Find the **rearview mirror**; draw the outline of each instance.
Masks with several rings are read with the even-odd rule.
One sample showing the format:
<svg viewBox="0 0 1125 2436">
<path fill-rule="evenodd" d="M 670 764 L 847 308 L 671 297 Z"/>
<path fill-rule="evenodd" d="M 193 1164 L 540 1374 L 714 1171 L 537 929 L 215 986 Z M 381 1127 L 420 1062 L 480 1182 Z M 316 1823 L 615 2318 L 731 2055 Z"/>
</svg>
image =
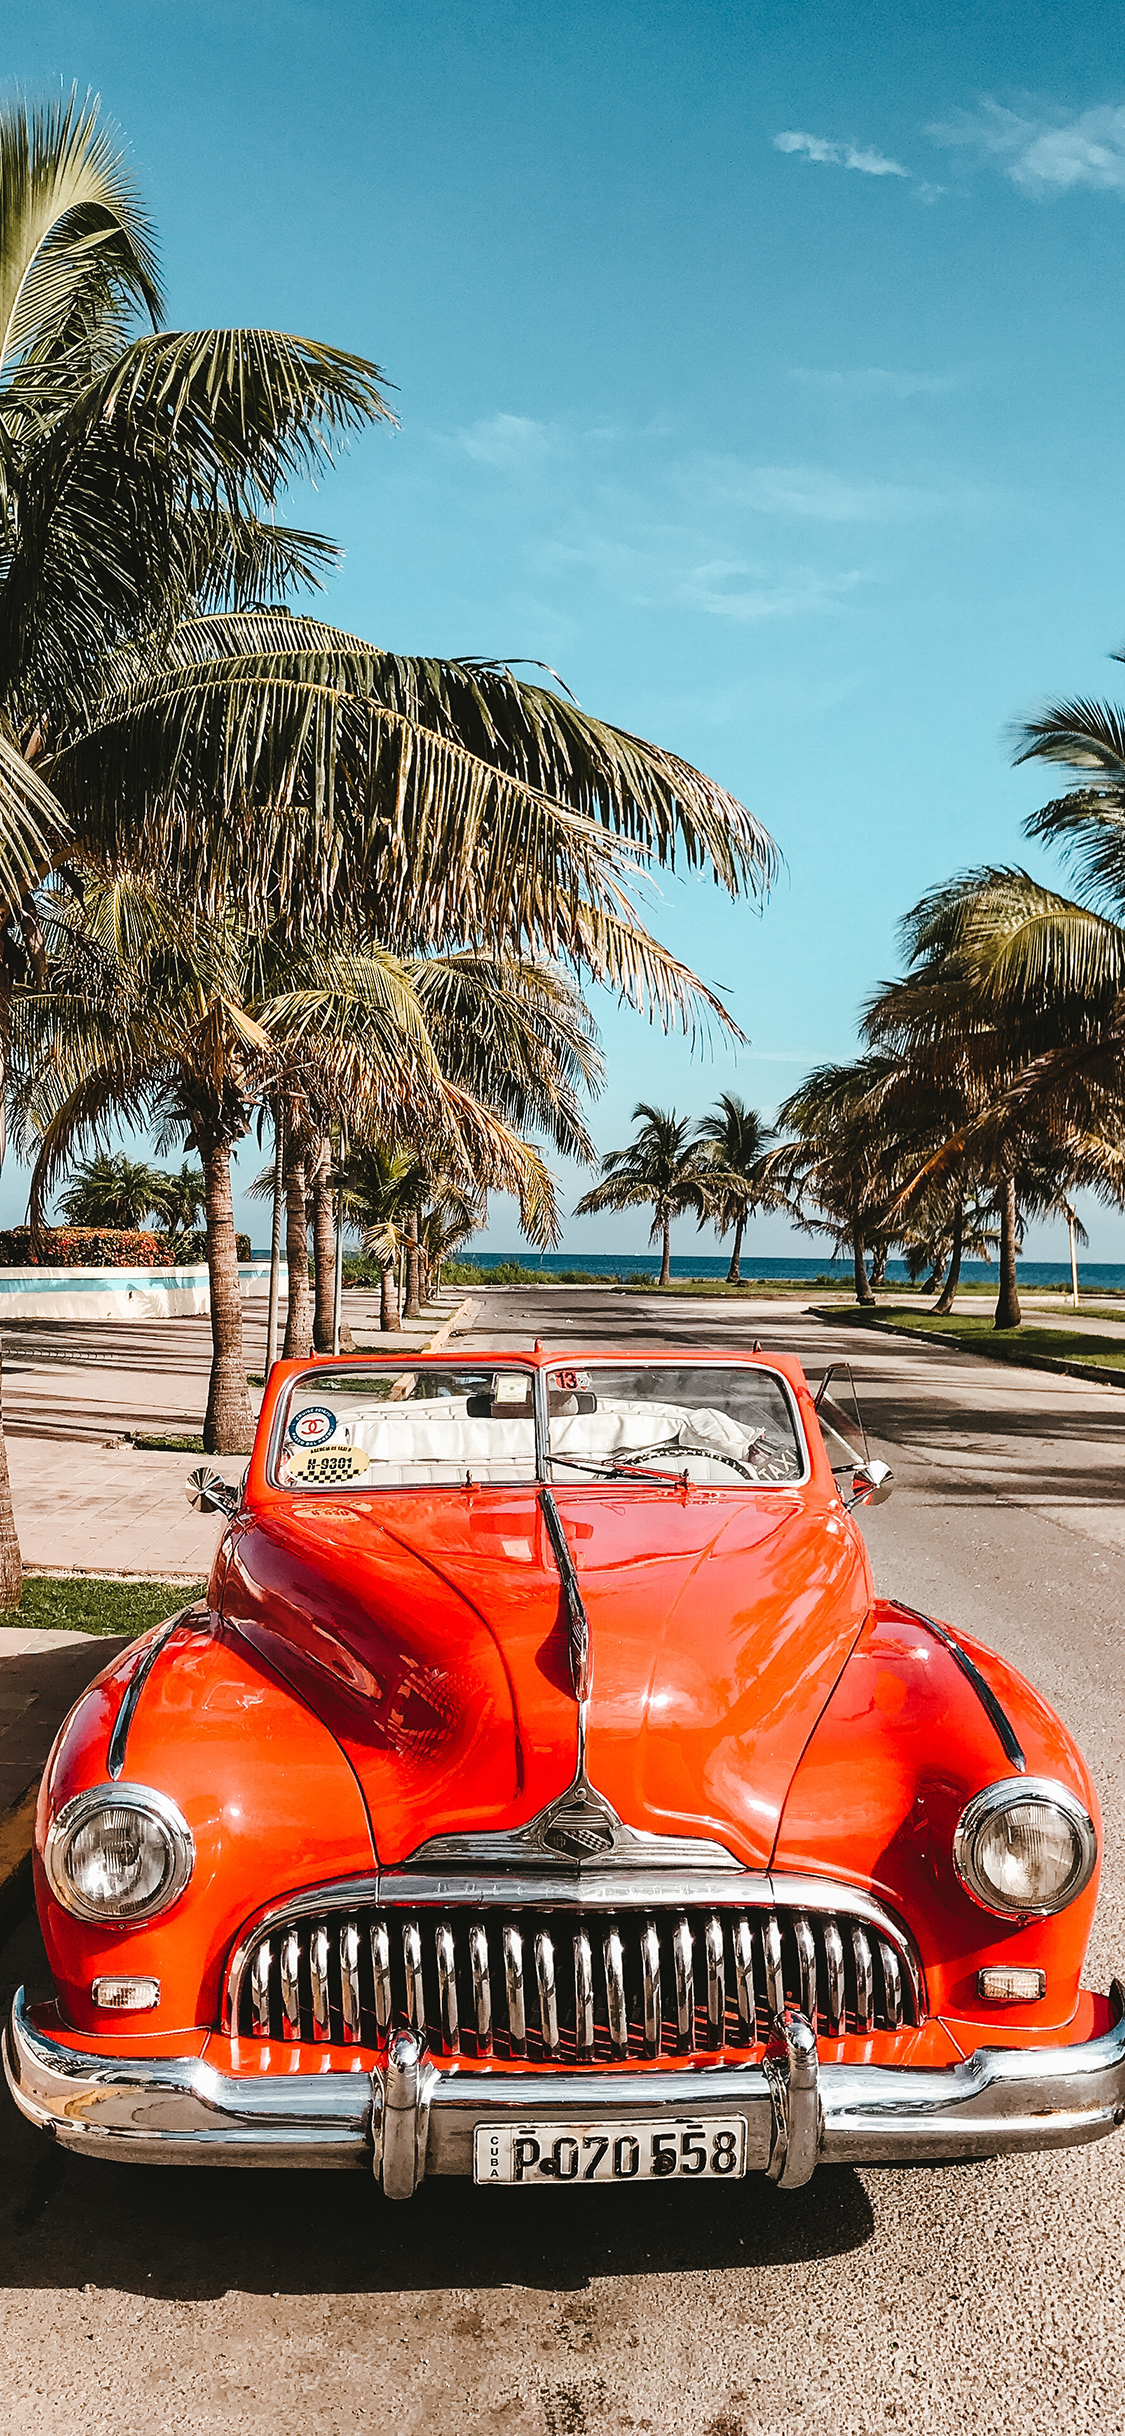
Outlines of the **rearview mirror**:
<svg viewBox="0 0 1125 2436">
<path fill-rule="evenodd" d="M 210 1466 L 205 1465 L 194 1468 L 188 1476 L 185 1486 L 186 1500 L 194 1510 L 203 1514 L 220 1513 L 230 1516 L 236 1512 L 239 1500 L 237 1491 Z"/>
<path fill-rule="evenodd" d="M 852 1495 L 848 1503 L 850 1511 L 857 1505 L 872 1506 L 886 1501 L 893 1492 L 893 1471 L 889 1465 L 876 1459 L 872 1459 L 856 1468 L 852 1480 Z"/>
</svg>

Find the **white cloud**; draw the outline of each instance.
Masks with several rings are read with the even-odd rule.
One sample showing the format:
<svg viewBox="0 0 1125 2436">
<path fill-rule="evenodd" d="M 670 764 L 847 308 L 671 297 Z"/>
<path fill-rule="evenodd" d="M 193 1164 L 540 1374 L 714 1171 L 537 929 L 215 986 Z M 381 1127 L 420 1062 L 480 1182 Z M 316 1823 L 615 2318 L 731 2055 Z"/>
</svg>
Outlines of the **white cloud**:
<svg viewBox="0 0 1125 2436">
<path fill-rule="evenodd" d="M 829 523 L 880 522 L 939 511 L 951 504 L 946 494 L 916 486 L 850 478 L 816 465 L 750 466 L 733 457 L 699 457 L 679 473 L 678 486 L 696 502 L 712 511 L 746 510 L 759 514 L 787 516 Z"/>
<path fill-rule="evenodd" d="M 959 375 L 899 372 L 877 367 L 862 367 L 839 369 L 790 366 L 788 376 L 803 385 L 843 396 L 870 397 L 882 395 L 903 401 L 913 396 L 945 394 L 959 385 Z"/>
<path fill-rule="evenodd" d="M 890 176 L 909 178 L 911 173 L 907 168 L 870 147 L 860 147 L 853 143 L 819 137 L 805 132 L 789 130 L 776 134 L 773 139 L 775 148 L 785 153 L 801 155 L 818 164 L 839 166 L 877 177 Z"/>
<path fill-rule="evenodd" d="M 941 145 L 976 152 L 980 158 L 994 162 L 1021 192 L 1040 199 L 1081 188 L 1125 194 L 1125 106 L 1101 105 L 1069 117 L 1049 109 L 1028 117 L 986 98 L 975 112 L 962 112 L 952 121 L 931 126 L 927 132 Z"/>
<path fill-rule="evenodd" d="M 827 574 L 801 565 L 774 572 L 749 559 L 701 555 L 699 538 L 681 527 L 648 528 L 634 539 L 595 531 L 576 541 L 551 541 L 543 552 L 544 569 L 586 568 L 605 588 L 636 608 L 659 610 L 678 607 L 742 624 L 836 609 L 863 579 L 857 570 Z"/>
<path fill-rule="evenodd" d="M 455 445 L 473 461 L 501 468 L 515 468 L 541 460 L 551 453 L 554 442 L 552 427 L 542 422 L 504 412 L 495 413 L 456 433 Z"/>
</svg>

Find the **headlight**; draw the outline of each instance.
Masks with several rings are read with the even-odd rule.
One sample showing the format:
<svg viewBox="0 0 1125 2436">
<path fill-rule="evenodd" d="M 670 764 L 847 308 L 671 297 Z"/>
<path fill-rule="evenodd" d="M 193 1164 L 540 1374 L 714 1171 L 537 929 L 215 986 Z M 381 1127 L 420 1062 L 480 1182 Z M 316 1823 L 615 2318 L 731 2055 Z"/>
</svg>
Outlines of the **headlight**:
<svg viewBox="0 0 1125 2436">
<path fill-rule="evenodd" d="M 955 1830 L 953 1851 L 956 1868 L 969 1893 L 985 1908 L 998 1915 L 1043 1916 L 1062 1910 L 1089 1882 L 1098 1852 L 1094 1826 L 1084 1807 L 1068 1789 L 1049 1780 L 1014 1777 L 985 1788 L 968 1803 Z"/>
<path fill-rule="evenodd" d="M 44 1864 L 58 1902 L 79 1919 L 126 1925 L 146 1920 L 169 1907 L 186 1886 L 195 1860 L 191 1832 L 176 1805 L 163 1793 L 141 1786 L 111 1783 L 87 1790 L 69 1802 L 51 1824 L 44 1848 Z"/>
</svg>

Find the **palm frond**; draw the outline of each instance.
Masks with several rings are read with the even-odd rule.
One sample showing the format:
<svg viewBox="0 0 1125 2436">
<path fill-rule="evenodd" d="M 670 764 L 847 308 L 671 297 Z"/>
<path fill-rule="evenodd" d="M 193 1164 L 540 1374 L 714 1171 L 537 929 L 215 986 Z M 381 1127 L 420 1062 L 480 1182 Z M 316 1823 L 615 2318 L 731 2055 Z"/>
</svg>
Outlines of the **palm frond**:
<svg viewBox="0 0 1125 2436">
<path fill-rule="evenodd" d="M 375 649 L 354 636 L 309 619 L 250 612 L 191 622 L 174 638 L 173 650 L 201 661 L 254 658 L 268 675 L 289 676 L 367 696 L 384 709 L 464 750 L 536 796 L 549 797 L 631 841 L 648 858 L 672 866 L 679 851 L 688 868 L 707 868 L 730 893 L 764 894 L 777 872 L 777 851 L 766 831 L 735 798 L 678 756 L 584 713 L 572 700 L 518 679 L 511 668 L 499 663 L 407 657 Z"/>
<path fill-rule="evenodd" d="M 117 300 L 143 307 L 157 321 L 162 303 L 153 232 L 108 126 L 99 122 L 98 103 L 88 96 L 80 105 L 74 89 L 68 97 L 30 110 L 22 103 L 8 104 L 0 114 L 0 374 L 7 372 L 8 397 L 0 402 L 11 410 L 11 365 L 64 353 L 92 288 L 101 309 Z"/>
</svg>

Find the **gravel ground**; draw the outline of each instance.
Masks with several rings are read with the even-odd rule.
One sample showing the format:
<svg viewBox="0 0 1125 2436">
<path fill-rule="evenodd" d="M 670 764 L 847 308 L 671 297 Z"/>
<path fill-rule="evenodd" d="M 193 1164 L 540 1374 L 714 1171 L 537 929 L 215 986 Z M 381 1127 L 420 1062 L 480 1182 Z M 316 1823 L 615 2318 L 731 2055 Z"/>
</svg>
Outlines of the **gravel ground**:
<svg viewBox="0 0 1125 2436">
<path fill-rule="evenodd" d="M 126 2428 L 293 2432 L 496 2430 L 507 2436 L 593 2436 L 628 2428 L 687 2436 L 772 2436 L 809 2427 L 847 2436 L 922 2426 L 934 2436 L 1034 2436 L 1125 2423 L 1125 2338 L 1119 2300 L 1124 2147 L 1119 2140 L 1071 2153 L 922 2170 L 821 2170 L 808 2190 L 784 2196 L 758 2180 L 719 2191 L 477 2193 L 458 2183 L 432 2183 L 406 2208 L 384 2204 L 363 2177 L 166 2171 L 91 2164 L 54 2151 L 3 2106 L 0 2218 L 0 2427 L 74 2436 Z M 1125 1958 L 1125 1869 L 1122 1862 L 1122 1686 L 1117 1589 L 1125 1521 L 1120 1489 L 1125 1396 L 1079 1382 L 1007 1371 L 887 1338 L 834 1337 L 798 1312 L 509 1292 L 485 1298 L 477 1341 L 724 1342 L 748 1334 L 797 1349 L 816 1373 L 837 1352 L 854 1362 L 877 1448 L 895 1463 L 897 1496 L 867 1519 L 879 1585 L 981 1633 L 1030 1673 L 1080 1734 L 1102 1787 L 1108 1871 L 1089 1974 L 1101 1986 Z M 1 1956 L 6 1982 L 37 1969 L 35 1930 L 25 1923 Z"/>
</svg>

